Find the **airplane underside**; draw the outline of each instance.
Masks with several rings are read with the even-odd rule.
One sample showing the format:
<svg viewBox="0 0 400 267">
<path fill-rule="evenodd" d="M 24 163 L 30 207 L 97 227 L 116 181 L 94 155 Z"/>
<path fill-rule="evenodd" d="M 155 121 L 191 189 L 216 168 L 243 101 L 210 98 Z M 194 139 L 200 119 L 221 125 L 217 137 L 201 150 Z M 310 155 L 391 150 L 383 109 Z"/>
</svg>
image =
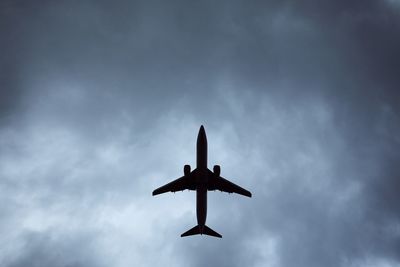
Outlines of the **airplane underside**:
<svg viewBox="0 0 400 267">
<path fill-rule="evenodd" d="M 181 237 L 196 235 L 207 235 L 221 238 L 221 235 L 205 225 L 207 213 L 207 191 L 212 191 L 219 190 L 223 192 L 234 193 L 240 194 L 244 196 L 250 197 L 253 195 L 249 191 L 235 184 L 220 176 L 221 170 L 219 165 L 215 165 L 212 171 L 207 168 L 207 140 L 204 128 L 205 127 L 201 126 L 199 132 L 197 140 L 197 168 L 192 171 L 191 172 L 189 164 L 184 166 L 184 176 L 181 177 L 153 191 L 152 196 L 168 192 L 174 192 L 186 190 L 196 190 L 196 210 L 198 225 L 195 226 L 181 235 Z"/>
</svg>

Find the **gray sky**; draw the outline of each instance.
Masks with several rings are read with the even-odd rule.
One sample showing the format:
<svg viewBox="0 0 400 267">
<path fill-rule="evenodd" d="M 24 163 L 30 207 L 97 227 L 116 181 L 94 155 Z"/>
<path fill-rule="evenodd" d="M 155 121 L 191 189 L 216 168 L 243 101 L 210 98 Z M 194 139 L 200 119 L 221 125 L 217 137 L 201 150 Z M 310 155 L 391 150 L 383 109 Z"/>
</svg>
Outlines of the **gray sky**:
<svg viewBox="0 0 400 267">
<path fill-rule="evenodd" d="M 400 106 L 400 0 L 367 1 L 129 1 L 15 1 L 2 0 L 0 7 L 0 266 L 12 267 L 190 266 L 355 267 L 391 267 L 400 265 Z M 151 190 L 183 175 L 183 164 L 195 165 L 195 141 L 201 123 L 206 127 L 209 147 L 209 165 L 220 164 L 223 176 L 253 192 L 252 199 L 216 192 L 210 193 L 207 225 L 223 235 L 223 240 L 201 236 L 181 238 L 180 234 L 196 225 L 195 194 L 189 191 L 152 197 Z"/>
</svg>

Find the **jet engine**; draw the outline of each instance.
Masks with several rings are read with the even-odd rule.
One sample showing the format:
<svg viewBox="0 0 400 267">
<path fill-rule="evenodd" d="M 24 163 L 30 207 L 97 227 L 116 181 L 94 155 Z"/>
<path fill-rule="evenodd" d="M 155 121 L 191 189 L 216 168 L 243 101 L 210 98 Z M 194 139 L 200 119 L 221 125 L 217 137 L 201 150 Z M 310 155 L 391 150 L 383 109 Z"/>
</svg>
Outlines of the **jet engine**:
<svg viewBox="0 0 400 267">
<path fill-rule="evenodd" d="M 186 176 L 190 175 L 191 169 L 190 165 L 184 165 L 184 175 Z"/>
<path fill-rule="evenodd" d="M 214 165 L 213 170 L 214 174 L 218 177 L 220 176 L 221 169 L 219 165 Z"/>
</svg>

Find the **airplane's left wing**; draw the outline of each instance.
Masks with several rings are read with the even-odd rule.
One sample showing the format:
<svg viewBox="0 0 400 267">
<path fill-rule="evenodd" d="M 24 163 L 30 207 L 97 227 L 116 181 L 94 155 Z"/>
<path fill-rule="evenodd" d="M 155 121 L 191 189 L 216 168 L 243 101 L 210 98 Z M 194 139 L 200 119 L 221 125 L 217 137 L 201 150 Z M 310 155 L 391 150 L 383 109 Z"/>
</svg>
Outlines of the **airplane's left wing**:
<svg viewBox="0 0 400 267">
<path fill-rule="evenodd" d="M 224 192 L 241 194 L 245 196 L 250 197 L 252 196 L 251 192 L 235 184 L 220 176 L 218 177 L 213 173 L 210 171 L 211 175 L 212 173 L 212 178 L 208 181 L 209 185 L 208 186 L 208 190 L 219 190 Z"/>
<path fill-rule="evenodd" d="M 179 178 L 165 185 L 160 187 L 153 191 L 152 196 L 168 192 L 172 192 L 181 191 L 186 190 L 184 189 L 194 190 L 196 185 L 195 182 L 195 178 L 194 180 L 192 176 L 193 171 L 190 175 Z"/>
</svg>

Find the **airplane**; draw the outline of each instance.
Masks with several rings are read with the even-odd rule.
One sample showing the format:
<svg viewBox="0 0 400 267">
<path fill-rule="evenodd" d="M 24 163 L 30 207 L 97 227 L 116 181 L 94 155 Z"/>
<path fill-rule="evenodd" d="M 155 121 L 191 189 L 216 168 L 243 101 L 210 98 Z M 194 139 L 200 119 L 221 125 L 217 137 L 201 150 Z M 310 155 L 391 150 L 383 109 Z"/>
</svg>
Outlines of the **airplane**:
<svg viewBox="0 0 400 267">
<path fill-rule="evenodd" d="M 240 194 L 244 196 L 250 197 L 253 195 L 249 191 L 231 182 L 220 176 L 221 169 L 219 165 L 214 165 L 213 172 L 207 168 L 207 139 L 204 127 L 201 125 L 197 138 L 196 167 L 192 172 L 190 165 L 184 165 L 184 176 L 181 177 L 165 185 L 158 188 L 152 192 L 152 196 L 168 192 L 182 191 L 186 189 L 191 190 L 196 190 L 196 205 L 197 221 L 198 225 L 195 226 L 181 235 L 183 237 L 194 235 L 207 235 L 222 238 L 222 235 L 221 235 L 210 228 L 205 224 L 207 213 L 207 192 L 212 191 L 219 190 L 224 192 Z"/>
</svg>

